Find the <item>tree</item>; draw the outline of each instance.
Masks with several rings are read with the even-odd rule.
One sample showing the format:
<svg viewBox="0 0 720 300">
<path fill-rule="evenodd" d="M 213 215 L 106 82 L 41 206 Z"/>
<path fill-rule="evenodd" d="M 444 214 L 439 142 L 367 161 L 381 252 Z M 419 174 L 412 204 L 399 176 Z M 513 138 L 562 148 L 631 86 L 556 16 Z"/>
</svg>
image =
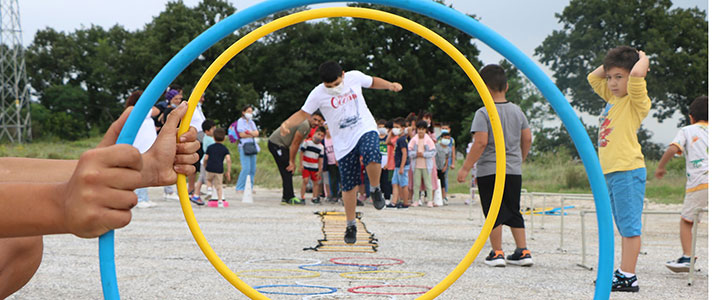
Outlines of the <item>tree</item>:
<svg viewBox="0 0 720 300">
<path fill-rule="evenodd" d="M 599 114 L 605 104 L 593 92 L 585 77 L 595 68 L 601 64 L 607 50 L 620 45 L 627 45 L 641 49 L 649 55 L 651 63 L 650 72 L 647 77 L 648 92 L 656 112 L 652 115 L 661 121 L 672 116 L 675 111 L 681 111 L 685 118 L 681 123 L 688 123 L 687 114 L 690 102 L 698 96 L 708 94 L 708 23 L 705 12 L 695 8 L 684 9 L 680 8 L 671 9 L 672 2 L 668 0 L 627 1 L 623 0 L 572 0 L 562 13 L 555 15 L 564 28 L 555 31 L 545 39 L 541 45 L 535 49 L 535 54 L 553 71 L 557 86 L 568 94 L 572 100 L 572 105 L 581 111 Z"/>
</svg>

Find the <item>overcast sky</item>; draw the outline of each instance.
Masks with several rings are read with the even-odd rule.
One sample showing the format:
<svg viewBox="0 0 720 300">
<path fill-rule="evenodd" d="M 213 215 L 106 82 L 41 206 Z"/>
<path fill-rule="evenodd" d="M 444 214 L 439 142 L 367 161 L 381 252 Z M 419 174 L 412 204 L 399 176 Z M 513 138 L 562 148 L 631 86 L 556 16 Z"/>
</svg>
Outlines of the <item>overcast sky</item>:
<svg viewBox="0 0 720 300">
<path fill-rule="evenodd" d="M 29 45 L 38 30 L 49 27 L 59 31 L 69 32 L 94 24 L 108 28 L 118 23 L 129 30 L 141 29 L 163 10 L 166 2 L 162 1 L 133 0 L 113 1 L 79 0 L 49 1 L 45 0 L 19 0 L 24 45 Z M 553 31 L 560 28 L 554 13 L 560 13 L 570 0 L 535 1 L 529 0 L 506 0 L 502 1 L 476 0 L 446 0 L 447 4 L 452 4 L 454 8 L 464 13 L 475 14 L 481 18 L 481 22 L 504 37 L 537 62 L 533 51 Z M 654 132 L 653 141 L 665 144 L 670 142 L 676 131 L 676 120 L 670 120 L 660 123 L 649 117 L 642 123 Z M 477 43 L 481 51 L 480 58 L 485 64 L 498 62 L 503 58 L 493 50 L 481 43 Z M 708 0 L 674 0 L 675 5 L 681 7 L 697 7 L 708 12 Z M 240 10 L 261 2 L 261 0 L 230 0 L 232 4 Z M 586 123 L 596 125 L 598 117 L 581 114 Z M 185 0 L 186 5 L 195 6 L 199 0 Z M 551 72 L 543 65 L 540 66 L 551 77 Z M 329 4 L 321 6 L 335 6 L 344 4 Z"/>
</svg>

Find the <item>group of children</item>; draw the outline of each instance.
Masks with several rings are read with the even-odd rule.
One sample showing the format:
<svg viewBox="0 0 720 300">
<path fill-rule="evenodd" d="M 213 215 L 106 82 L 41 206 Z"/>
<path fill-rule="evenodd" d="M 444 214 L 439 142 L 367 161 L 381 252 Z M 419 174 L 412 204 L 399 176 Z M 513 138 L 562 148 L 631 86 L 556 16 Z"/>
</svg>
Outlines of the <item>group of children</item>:
<svg viewBox="0 0 720 300">
<path fill-rule="evenodd" d="M 449 169 L 454 166 L 454 140 L 450 134 L 450 125 L 441 123 L 439 136 L 435 134 L 430 121 L 431 115 L 426 113 L 423 120 L 416 122 L 417 118 L 413 114 L 405 118 L 399 117 L 389 121 L 377 120 L 382 171 L 380 181 L 384 198 L 389 208 L 407 208 L 411 206 L 418 206 L 425 202 L 428 207 L 434 207 L 433 196 L 439 188 L 445 205 L 447 202 L 447 174 Z M 300 146 L 303 183 L 300 193 L 300 203 L 304 203 L 306 188 L 312 183 L 312 203 L 319 204 L 323 194 L 328 202 L 337 202 L 341 198 L 338 166 L 333 149 L 332 137 L 326 124 L 312 129 Z M 362 179 L 356 204 L 362 206 L 365 199 L 370 198 L 368 179 L 364 166 L 361 166 Z M 440 180 L 439 187 L 436 180 Z M 423 196 L 427 199 L 422 201 Z"/>
</svg>

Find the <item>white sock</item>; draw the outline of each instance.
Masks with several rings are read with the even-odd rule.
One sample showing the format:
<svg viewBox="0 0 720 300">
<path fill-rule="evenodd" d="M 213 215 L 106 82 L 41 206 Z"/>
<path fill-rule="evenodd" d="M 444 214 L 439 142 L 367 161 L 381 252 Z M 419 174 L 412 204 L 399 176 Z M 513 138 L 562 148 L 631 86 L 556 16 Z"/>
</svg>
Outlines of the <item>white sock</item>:
<svg viewBox="0 0 720 300">
<path fill-rule="evenodd" d="M 347 222 L 347 226 L 356 226 L 356 220 L 352 219 L 354 220 L 346 221 Z"/>
<path fill-rule="evenodd" d="M 619 267 L 618 270 L 619 272 L 627 277 L 631 277 L 636 275 L 634 273 L 630 273 L 622 271 Z"/>
</svg>

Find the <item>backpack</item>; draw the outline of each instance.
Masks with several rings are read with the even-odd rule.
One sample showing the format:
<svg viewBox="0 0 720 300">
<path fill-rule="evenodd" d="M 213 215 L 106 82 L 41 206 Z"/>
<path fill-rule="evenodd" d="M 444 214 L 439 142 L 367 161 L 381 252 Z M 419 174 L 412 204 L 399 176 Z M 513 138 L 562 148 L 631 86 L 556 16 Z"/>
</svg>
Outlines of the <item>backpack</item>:
<svg viewBox="0 0 720 300">
<path fill-rule="evenodd" d="M 238 119 L 229 126 L 228 131 L 228 137 L 231 143 L 235 143 L 239 141 L 239 135 L 237 131 L 237 124 L 239 119 Z"/>
</svg>

